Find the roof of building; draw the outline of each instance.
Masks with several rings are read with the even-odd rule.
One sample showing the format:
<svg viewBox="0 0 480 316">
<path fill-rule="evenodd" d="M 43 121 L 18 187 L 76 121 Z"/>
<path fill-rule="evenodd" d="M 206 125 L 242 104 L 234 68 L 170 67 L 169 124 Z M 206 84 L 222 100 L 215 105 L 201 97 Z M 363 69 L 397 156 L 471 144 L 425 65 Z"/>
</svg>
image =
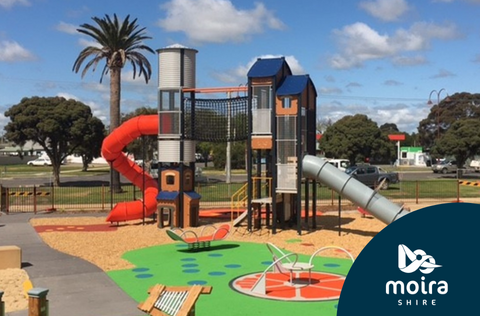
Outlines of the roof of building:
<svg viewBox="0 0 480 316">
<path fill-rule="evenodd" d="M 316 90 L 312 81 L 308 75 L 290 75 L 292 76 L 287 76 L 280 86 L 277 90 L 277 95 L 280 96 L 298 95 L 302 93 L 309 85 L 313 86 L 316 96 Z"/>
<path fill-rule="evenodd" d="M 263 59 L 259 58 L 250 69 L 247 75 L 250 78 L 256 78 L 271 77 L 276 75 L 280 71 L 282 67 L 286 66 L 289 72 L 287 75 L 292 74 L 289 66 L 286 62 L 284 57 L 280 57 L 278 58 L 267 58 Z"/>
<path fill-rule="evenodd" d="M 179 193 L 178 191 L 170 191 L 172 192 L 166 191 L 160 191 L 157 196 L 157 200 L 174 200 L 178 197 Z"/>
<path fill-rule="evenodd" d="M 191 199 L 200 199 L 201 197 L 201 195 L 194 191 L 186 191 L 188 192 L 184 192 L 184 194 L 188 195 Z"/>
</svg>

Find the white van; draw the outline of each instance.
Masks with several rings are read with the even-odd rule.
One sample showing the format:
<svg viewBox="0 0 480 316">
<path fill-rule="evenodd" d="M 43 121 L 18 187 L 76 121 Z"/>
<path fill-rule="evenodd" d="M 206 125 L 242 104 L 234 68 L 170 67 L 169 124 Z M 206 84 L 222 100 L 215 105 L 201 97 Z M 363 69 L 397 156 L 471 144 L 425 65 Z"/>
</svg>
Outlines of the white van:
<svg viewBox="0 0 480 316">
<path fill-rule="evenodd" d="M 474 169 L 475 172 L 480 172 L 480 160 L 472 160 L 470 164 L 470 167 Z"/>
<path fill-rule="evenodd" d="M 345 172 L 348 167 L 350 167 L 350 163 L 348 159 L 328 159 L 327 157 L 327 161 L 334 166 L 340 170 Z"/>
</svg>

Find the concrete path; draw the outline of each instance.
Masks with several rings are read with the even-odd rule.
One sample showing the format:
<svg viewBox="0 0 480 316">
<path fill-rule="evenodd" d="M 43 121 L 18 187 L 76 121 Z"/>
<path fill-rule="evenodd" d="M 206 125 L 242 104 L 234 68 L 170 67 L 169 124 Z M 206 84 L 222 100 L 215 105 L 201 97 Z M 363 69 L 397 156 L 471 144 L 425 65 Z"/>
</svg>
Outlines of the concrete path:
<svg viewBox="0 0 480 316">
<path fill-rule="evenodd" d="M 16 245 L 22 249 L 22 266 L 28 274 L 34 286 L 49 289 L 47 297 L 49 301 L 49 316 L 84 316 L 91 315 L 114 316 L 129 316 L 146 315 L 137 308 L 137 302 L 131 298 L 110 279 L 106 273 L 96 266 L 82 259 L 65 254 L 51 248 L 42 241 L 28 221 L 33 217 L 45 217 L 50 215 L 36 215 L 28 213 L 19 213 L 0 216 L 0 246 L 7 245 Z M 28 311 L 8 312 L 5 316 L 28 316 Z"/>
</svg>

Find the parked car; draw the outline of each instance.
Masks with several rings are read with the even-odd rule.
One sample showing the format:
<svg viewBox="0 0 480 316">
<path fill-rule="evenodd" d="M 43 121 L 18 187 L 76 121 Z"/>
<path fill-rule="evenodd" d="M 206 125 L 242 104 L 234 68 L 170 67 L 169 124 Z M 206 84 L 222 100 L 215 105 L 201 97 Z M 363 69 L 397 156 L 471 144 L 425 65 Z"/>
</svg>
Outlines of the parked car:
<svg viewBox="0 0 480 316">
<path fill-rule="evenodd" d="M 347 168 L 350 167 L 350 161 L 347 159 L 327 159 L 330 164 L 331 164 L 342 171 L 346 171 Z"/>
<path fill-rule="evenodd" d="M 432 165 L 431 167 L 433 172 L 436 173 L 440 173 L 444 174 L 451 173 L 456 173 L 458 169 L 458 168 L 457 164 L 455 160 L 444 160 L 440 162 Z"/>
<path fill-rule="evenodd" d="M 350 175 L 354 178 L 366 185 L 373 188 L 382 183 L 380 189 L 388 189 L 391 184 L 395 184 L 399 182 L 399 178 L 398 173 L 394 172 L 388 172 L 382 168 L 376 166 L 370 165 L 365 165 L 355 165 L 347 168 L 345 172 Z"/>
<path fill-rule="evenodd" d="M 51 159 L 45 158 L 38 158 L 27 162 L 27 165 L 36 166 L 51 166 L 52 164 L 50 160 Z"/>
</svg>

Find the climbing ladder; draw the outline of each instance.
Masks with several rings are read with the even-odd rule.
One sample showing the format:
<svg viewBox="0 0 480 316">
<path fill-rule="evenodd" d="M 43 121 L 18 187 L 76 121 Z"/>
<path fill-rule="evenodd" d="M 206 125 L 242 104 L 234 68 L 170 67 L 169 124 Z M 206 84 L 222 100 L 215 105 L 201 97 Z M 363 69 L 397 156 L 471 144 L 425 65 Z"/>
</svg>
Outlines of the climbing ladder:
<svg viewBox="0 0 480 316">
<path fill-rule="evenodd" d="M 247 212 L 246 208 L 248 199 L 248 183 L 245 183 L 242 187 L 233 194 L 231 198 L 231 220 L 234 226 L 238 225 L 246 218 Z M 271 198 L 272 186 L 272 177 L 252 177 L 253 182 L 257 181 L 261 181 L 260 190 L 262 191 L 266 189 L 267 187 L 270 188 L 268 194 L 267 198 Z M 255 184 L 253 187 L 253 196 L 257 196 L 257 187 Z"/>
</svg>

